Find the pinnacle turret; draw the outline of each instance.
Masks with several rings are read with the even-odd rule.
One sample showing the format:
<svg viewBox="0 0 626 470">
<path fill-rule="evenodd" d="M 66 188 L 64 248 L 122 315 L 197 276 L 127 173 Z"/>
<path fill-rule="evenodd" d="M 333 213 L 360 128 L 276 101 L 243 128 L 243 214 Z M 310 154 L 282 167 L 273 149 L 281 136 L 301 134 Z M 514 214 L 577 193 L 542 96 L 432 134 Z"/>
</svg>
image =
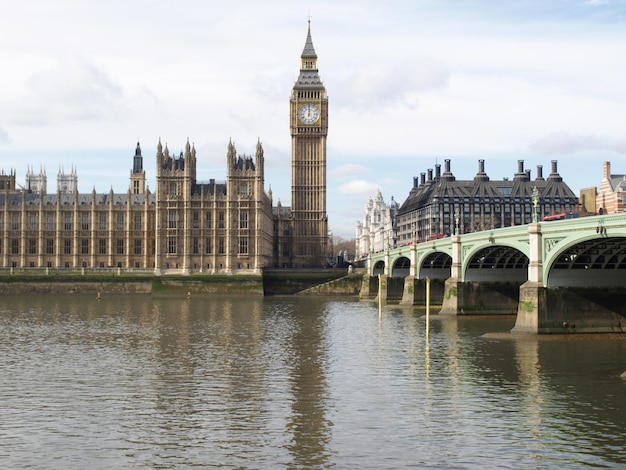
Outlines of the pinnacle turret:
<svg viewBox="0 0 626 470">
<path fill-rule="evenodd" d="M 309 23 L 305 45 L 301 57 L 300 73 L 295 85 L 295 88 L 314 88 L 316 89 L 323 88 L 323 84 L 318 72 L 317 57 L 313 44 L 311 34 L 310 19 Z"/>
<path fill-rule="evenodd" d="M 317 55 L 314 48 L 311 36 L 310 18 L 309 20 L 307 36 L 304 48 L 301 57 L 303 59 L 317 59 Z"/>
</svg>

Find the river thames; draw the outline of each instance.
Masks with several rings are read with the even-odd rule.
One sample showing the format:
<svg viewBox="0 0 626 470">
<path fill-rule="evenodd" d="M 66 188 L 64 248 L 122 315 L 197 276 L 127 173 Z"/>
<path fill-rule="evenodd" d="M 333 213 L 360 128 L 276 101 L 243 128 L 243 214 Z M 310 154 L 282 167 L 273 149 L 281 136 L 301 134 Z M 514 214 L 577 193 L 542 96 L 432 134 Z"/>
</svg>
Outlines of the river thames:
<svg viewBox="0 0 626 470">
<path fill-rule="evenodd" d="M 147 296 L 106 296 L 99 300 L 85 296 L 41 296 L 37 297 L 3 297 L 0 308 L 0 461 L 3 468 L 71 469 L 180 468 L 294 469 L 437 468 L 529 468 L 626 467 L 626 380 L 619 377 L 626 369 L 626 339 L 581 337 L 519 338 L 484 334 L 510 331 L 515 317 L 432 317 L 427 340 L 423 311 L 386 305 L 380 316 L 377 303 L 326 298 L 296 297 L 267 298 L 239 297 L 154 298 Z"/>
</svg>

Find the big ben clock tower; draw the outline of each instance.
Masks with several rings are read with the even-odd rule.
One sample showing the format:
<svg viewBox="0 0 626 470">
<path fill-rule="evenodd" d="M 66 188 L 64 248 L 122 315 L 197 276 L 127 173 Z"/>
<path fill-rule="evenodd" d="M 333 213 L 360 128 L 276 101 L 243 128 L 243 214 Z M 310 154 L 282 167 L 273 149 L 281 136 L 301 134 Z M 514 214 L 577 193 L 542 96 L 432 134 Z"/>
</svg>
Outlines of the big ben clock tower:
<svg viewBox="0 0 626 470">
<path fill-rule="evenodd" d="M 317 57 L 312 41 L 309 21 L 307 37 L 301 57 L 300 73 L 294 86 L 290 100 L 290 128 L 292 144 L 291 199 L 291 207 L 293 233 L 292 260 L 294 267 L 324 267 L 327 260 L 328 223 L 326 209 L 326 144 L 328 128 L 328 100 L 325 88 L 318 72 Z"/>
</svg>

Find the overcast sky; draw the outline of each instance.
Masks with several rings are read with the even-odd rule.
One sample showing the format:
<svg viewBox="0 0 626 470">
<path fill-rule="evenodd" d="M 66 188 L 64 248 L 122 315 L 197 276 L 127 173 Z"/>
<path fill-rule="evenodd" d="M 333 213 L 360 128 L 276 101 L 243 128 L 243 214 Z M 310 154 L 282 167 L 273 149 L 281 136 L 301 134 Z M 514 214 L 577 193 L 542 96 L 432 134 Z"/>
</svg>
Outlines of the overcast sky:
<svg viewBox="0 0 626 470">
<path fill-rule="evenodd" d="M 231 137 L 239 153 L 252 154 L 259 138 L 264 145 L 266 161 L 265 188 L 285 205 L 290 204 L 290 173 L 289 96 L 298 72 L 309 17 L 320 72 L 329 96 L 328 177 L 329 225 L 336 235 L 353 238 L 356 221 L 362 218 L 366 202 L 379 188 L 386 200 L 405 201 L 415 176 L 448 158 L 457 179 L 473 179 L 481 158 L 491 179 L 514 176 L 520 159 L 535 178 L 537 164 L 548 174 L 552 160 L 558 160 L 558 171 L 574 191 L 601 184 L 603 160 L 611 160 L 613 173 L 626 174 L 626 0 L 394 0 L 239 1 L 179 0 L 175 2 L 140 0 L 24 0 L 3 6 L 0 16 L 0 56 L 2 60 L 0 96 L 0 168 L 6 173 L 14 169 L 22 185 L 28 167 L 47 170 L 49 192 L 55 191 L 57 171 L 77 169 L 80 192 L 127 191 L 136 142 L 140 141 L 150 189 L 155 187 L 155 152 L 159 138 L 178 154 L 188 138 L 198 149 L 198 180 L 224 180 L 227 143 Z"/>
</svg>

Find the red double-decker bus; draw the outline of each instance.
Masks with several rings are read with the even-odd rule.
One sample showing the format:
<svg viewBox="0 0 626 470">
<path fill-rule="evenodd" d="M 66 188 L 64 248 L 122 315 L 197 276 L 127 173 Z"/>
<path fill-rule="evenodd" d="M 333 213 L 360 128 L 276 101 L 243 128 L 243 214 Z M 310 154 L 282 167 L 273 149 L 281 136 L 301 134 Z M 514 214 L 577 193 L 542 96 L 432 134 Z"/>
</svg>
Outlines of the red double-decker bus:
<svg viewBox="0 0 626 470">
<path fill-rule="evenodd" d="M 562 220 L 567 219 L 578 218 L 579 216 L 578 214 L 570 213 L 560 213 L 558 214 L 551 215 L 543 217 L 543 221 L 549 221 Z"/>
</svg>

